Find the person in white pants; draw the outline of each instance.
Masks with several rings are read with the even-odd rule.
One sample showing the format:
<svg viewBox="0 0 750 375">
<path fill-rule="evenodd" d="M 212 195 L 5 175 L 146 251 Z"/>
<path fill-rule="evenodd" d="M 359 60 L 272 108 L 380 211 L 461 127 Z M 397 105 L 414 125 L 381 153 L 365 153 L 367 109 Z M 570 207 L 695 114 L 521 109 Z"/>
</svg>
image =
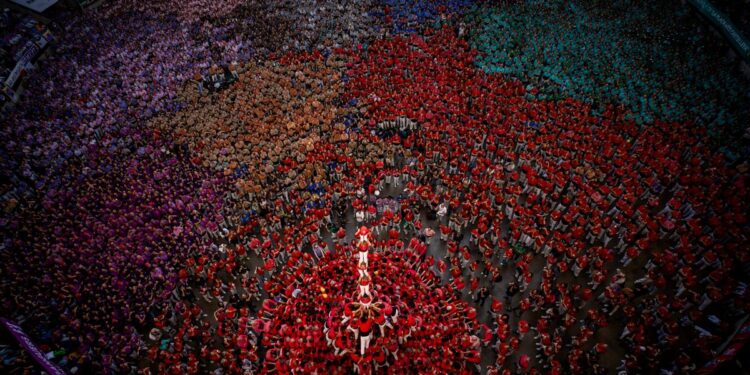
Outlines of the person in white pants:
<svg viewBox="0 0 750 375">
<path fill-rule="evenodd" d="M 369 334 L 365 336 L 361 336 L 360 345 L 360 355 L 364 355 L 365 351 L 369 348 L 370 342 L 372 338 L 372 332 L 369 333 Z"/>
</svg>

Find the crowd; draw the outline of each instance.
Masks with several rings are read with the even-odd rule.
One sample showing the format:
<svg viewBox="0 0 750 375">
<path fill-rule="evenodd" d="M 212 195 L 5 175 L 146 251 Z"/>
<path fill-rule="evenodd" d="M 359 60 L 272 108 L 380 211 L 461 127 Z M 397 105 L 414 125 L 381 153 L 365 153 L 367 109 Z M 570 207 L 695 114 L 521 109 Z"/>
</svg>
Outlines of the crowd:
<svg viewBox="0 0 750 375">
<path fill-rule="evenodd" d="M 29 209 L 5 224 L 5 229 L 15 232 L 6 238 L 7 249 L 23 249 L 22 256 L 15 252 L 2 251 L 2 273 L 13 277 L 5 278 L 3 287 L 13 291 L 12 297 L 4 299 L 3 310 L 17 312 L 26 325 L 38 329 L 37 336 L 61 346 L 71 369 L 93 358 L 111 358 L 100 363 L 106 367 L 118 363 L 127 363 L 139 344 L 136 330 L 145 328 L 147 311 L 169 296 L 178 282 L 178 271 L 188 256 L 210 252 L 212 247 L 203 234 L 216 226 L 215 212 L 221 212 L 221 180 L 200 168 L 192 167 L 180 150 L 176 153 L 150 145 L 140 146 L 127 134 L 120 134 L 121 139 L 132 142 L 132 152 L 112 153 L 106 149 L 88 149 L 94 161 L 87 164 L 67 164 L 63 166 L 66 175 L 78 177 L 63 181 L 42 199 L 40 206 Z"/>
<path fill-rule="evenodd" d="M 249 57 L 253 51 L 241 42 L 221 48 L 194 39 L 192 31 L 168 15 L 132 12 L 119 17 L 116 22 L 92 14 L 73 19 L 74 24 L 63 34 L 42 70 L 30 78 L 26 92 L 15 107 L 3 116 L 8 126 L 3 128 L 3 173 L 6 181 L 12 181 L 15 187 L 13 195 L 17 197 L 43 194 L 46 189 L 54 186 L 60 166 L 70 158 L 87 159 L 85 148 L 107 135 L 114 135 L 122 129 L 137 129 L 141 120 L 163 110 L 172 110 L 180 106 L 174 100 L 175 92 L 195 73 L 208 68 L 212 62 L 218 64 Z M 119 147 L 116 139 L 105 147 Z M 17 199 L 4 202 L 6 206 L 15 204 Z M 134 22 L 142 27 L 132 28 Z"/>
<path fill-rule="evenodd" d="M 419 249 L 427 246 L 415 239 L 408 246 L 396 237 L 376 244 L 363 244 L 357 231 L 349 246 L 338 244 L 329 252 L 326 245 L 325 255 L 319 259 L 295 258 L 275 275 L 269 286 L 283 290 L 280 301 L 265 304 L 259 316 L 262 334 L 268 338 L 268 350 L 261 372 L 346 373 L 356 372 L 362 374 L 387 371 L 391 373 L 471 373 L 479 368 L 479 357 L 480 339 L 473 334 L 478 331 L 476 311 L 458 298 L 450 286 L 444 289 L 439 287 L 439 277 L 429 269 L 429 263 L 420 261 Z M 369 260 L 362 261 L 359 255 L 369 253 Z"/>
<path fill-rule="evenodd" d="M 415 189 L 435 210 L 440 202 L 448 204 L 449 221 L 439 228 L 456 271 L 453 280 L 468 289 L 481 272 L 494 273 L 497 264 L 512 268 L 519 295 L 509 294 L 506 308 L 520 309 L 521 317 L 531 315 L 542 366 L 553 369 L 561 362 L 574 371 L 589 368 L 604 353 L 600 332 L 625 320 L 621 339 L 607 344 L 627 349 L 622 368 L 638 373 L 653 367 L 675 372 L 711 356 L 710 348 L 733 327 L 725 324 L 746 312 L 744 280 L 734 278 L 747 261 L 746 246 L 746 177 L 732 169 L 704 145 L 702 130 L 689 123 L 661 123 L 642 128 L 611 107 L 601 118 L 591 115 L 589 106 L 569 99 L 555 102 L 525 100 L 525 89 L 520 83 L 478 73 L 471 66 L 474 55 L 463 42 L 445 30 L 426 42 L 416 38 L 396 38 L 373 47 L 349 75 L 358 76 L 348 94 L 368 97 L 368 113 L 376 122 L 399 116 L 411 117 L 421 124 L 421 139 L 412 134 L 400 139 L 403 146 L 422 151 L 425 185 Z M 506 357 L 505 340 L 498 335 L 498 369 L 507 368 Z M 544 265 L 535 274 L 529 265 L 542 256 Z M 576 282 L 568 284 L 559 281 L 570 271 Z M 525 248 L 523 256 L 504 250 L 518 246 Z M 633 263 L 632 259 L 648 260 L 645 265 Z M 620 269 L 632 272 L 630 280 Z M 673 314 L 676 309 L 689 315 Z M 462 247 L 467 238 L 470 246 Z"/>
<path fill-rule="evenodd" d="M 10 115 L 2 148 L 8 180 L 35 193 L 32 200 L 11 193 L 4 209 L 1 259 L 3 314 L 19 321 L 54 359 L 72 373 L 322 373 L 422 373 L 436 370 L 447 373 L 690 373 L 704 365 L 747 313 L 748 185 L 747 163 L 731 163 L 709 143 L 707 130 L 700 121 L 681 121 L 689 112 L 664 112 L 645 120 L 634 107 L 603 101 L 607 96 L 508 71 L 496 75 L 488 49 L 476 42 L 506 43 L 515 37 L 496 31 L 506 7 L 475 9 L 464 17 L 469 2 L 430 3 L 412 18 L 407 2 L 391 2 L 370 13 L 375 5 L 309 2 L 297 14 L 287 5 L 227 2 L 224 7 L 199 9 L 202 2 L 188 1 L 174 6 L 120 1 L 97 11 L 63 38 L 45 76 Z M 594 76 L 593 88 L 618 74 L 585 67 L 569 81 L 577 85 Z M 216 75 L 224 65 L 232 79 L 221 91 L 203 90 L 204 78 Z M 516 49 L 513 56 L 533 61 L 536 52 Z M 553 99 L 541 93 L 562 88 L 570 93 Z M 506 4 L 509 10 L 529 11 L 525 5 Z M 143 29 L 124 30 L 128 22 L 143 24 Z M 591 39 L 589 47 L 609 45 L 602 39 Z M 75 47 L 87 42 L 97 46 L 87 50 Z M 269 31 L 278 20 L 279 35 Z M 546 40 L 539 34 L 527 42 Z"/>
<path fill-rule="evenodd" d="M 304 51 L 325 50 L 331 47 L 350 47 L 367 41 L 377 33 L 376 17 L 370 17 L 370 12 L 375 6 L 372 1 L 349 2 L 340 0 L 314 1 L 310 0 L 298 1 L 254 1 L 245 1 L 234 8 L 229 14 L 205 15 L 201 18 L 202 22 L 223 30 L 228 35 L 251 44 L 262 57 L 271 54 L 281 54 L 293 51 Z"/>
<path fill-rule="evenodd" d="M 372 43 L 363 59 L 357 52 L 338 59 L 319 55 L 288 56 L 265 66 L 248 65 L 233 90 L 216 98 L 197 97 L 184 110 L 155 120 L 157 128 L 184 122 L 174 133 L 202 155 L 205 165 L 239 178 L 230 199 L 239 208 L 237 229 L 219 233 L 238 248 L 214 268 L 227 277 L 258 255 L 256 272 L 243 271 L 241 286 L 258 276 L 257 293 L 278 297 L 264 305 L 255 320 L 265 338 L 250 341 L 267 353 L 244 359 L 246 368 L 285 371 L 339 361 L 319 335 L 329 307 L 347 295 L 328 292 L 345 289 L 329 274 L 347 274 L 340 269 L 321 271 L 313 267 L 338 267 L 353 234 L 352 219 L 371 225 L 380 240 L 377 251 L 385 254 L 402 249 L 412 235 L 437 245 L 430 270 L 467 299 L 489 309 L 487 329 L 470 332 L 485 339 L 496 360 L 489 368 L 554 371 L 596 369 L 599 373 L 616 368 L 633 373 L 650 370 L 683 371 L 698 366 L 733 328 L 730 323 L 745 311 L 743 280 L 730 277 L 747 261 L 741 231 L 745 226 L 746 177 L 734 174 L 701 140 L 702 130 L 691 124 L 663 123 L 641 128 L 612 106 L 600 117 L 591 114 L 589 105 L 571 100 L 548 102 L 528 100 L 523 84 L 473 70 L 474 53 L 448 29 L 426 39 L 398 37 Z M 205 344 L 162 348 L 158 355 L 172 358 L 177 367 L 192 358 L 198 365 L 214 354 L 227 372 L 240 367 L 236 352 Z M 195 276 L 222 308 L 250 308 L 230 301 L 246 291 L 219 279 L 210 269 Z M 344 105 L 334 106 L 341 87 L 334 67 L 348 66 Z M 210 323 L 180 320 L 174 341 L 185 340 L 184 333 Z M 220 325 L 229 343 L 237 332 L 242 315 Z M 396 211 L 376 203 L 388 194 L 401 203 Z M 396 275 L 380 287 L 387 290 L 400 282 Z M 301 329 L 301 344 L 288 330 Z M 716 253 L 716 242 L 733 250 Z M 670 314 L 677 307 L 691 318 Z M 606 356 L 625 359 L 612 366 Z M 433 237 L 423 226 L 432 219 Z M 320 124 L 307 125 L 311 118 L 322 119 Z M 735 199 L 721 195 L 731 190 Z"/>
<path fill-rule="evenodd" d="M 188 254 L 210 251 L 202 232 L 214 225 L 223 194 L 219 176 L 192 166 L 185 152 L 150 130 L 143 130 L 139 121 L 159 111 L 180 108 L 172 98 L 185 80 L 210 62 L 220 63 L 249 56 L 251 49 L 231 48 L 221 51 L 193 41 L 190 31 L 170 16 L 156 13 L 132 13 L 120 15 L 115 23 L 95 11 L 71 19 L 39 73 L 29 78 L 28 88 L 17 105 L 4 114 L 2 131 L 3 195 L 2 225 L 3 229 L 3 315 L 21 320 L 48 349 L 49 343 L 69 370 L 108 367 L 127 362 L 138 345 L 138 322 L 152 305 L 168 296 L 175 284 L 176 267 Z"/>
<path fill-rule="evenodd" d="M 699 122 L 713 138 L 720 138 L 719 144 L 728 147 L 727 154 L 738 156 L 746 153 L 747 143 L 737 142 L 750 118 L 747 105 L 749 88 L 745 80 L 737 80 L 738 68 L 725 58 L 723 51 L 716 51 L 721 44 L 709 41 L 714 35 L 697 33 L 695 29 L 703 23 L 689 8 L 676 3 L 655 3 L 636 8 L 628 2 L 615 2 L 614 10 L 561 1 L 531 1 L 521 6 L 485 9 L 480 7 L 469 17 L 475 26 L 470 42 L 481 54 L 477 65 L 486 71 L 516 76 L 528 83 L 529 94 L 539 99 L 569 97 L 595 104 L 595 110 L 601 111 L 601 104 L 612 102 L 621 104 L 628 109 L 627 118 L 642 124 L 661 119 Z"/>
<path fill-rule="evenodd" d="M 221 17 L 226 16 L 238 7 L 243 5 L 244 2 L 240 0 L 232 0 L 219 2 L 215 2 L 203 0 L 194 0 L 184 1 L 177 3 L 165 1 L 154 1 L 144 2 L 133 0 L 119 0 L 104 7 L 101 13 L 104 17 L 115 20 L 122 16 L 133 12 L 145 14 L 172 15 L 182 23 L 188 24 L 204 20 L 211 17 Z"/>
<path fill-rule="evenodd" d="M 383 19 L 385 26 L 390 32 L 397 33 L 411 33 L 416 32 L 425 25 L 432 27 L 438 26 L 442 23 L 448 21 L 448 18 L 458 18 L 476 2 L 472 0 L 420 0 L 416 1 L 400 0 L 387 0 L 383 2 L 383 7 L 382 11 L 377 11 L 372 14 Z"/>
<path fill-rule="evenodd" d="M 256 51 L 250 44 L 269 45 L 258 40 L 243 39 L 235 25 L 249 28 L 264 12 L 232 13 L 231 24 L 224 24 L 219 11 L 193 12 L 200 7 L 194 2 L 176 5 L 170 2 L 135 3 L 116 1 L 59 21 L 66 26 L 41 72 L 31 78 L 27 89 L 17 105 L 3 114 L 2 143 L 3 183 L 2 209 L 4 275 L 15 275 L 3 283 L 4 294 L 23 284 L 32 289 L 27 294 L 12 292 L 17 300 L 7 299 L 3 311 L 21 320 L 47 344 L 60 345 L 61 336 L 76 332 L 80 337 L 65 340 L 67 368 L 75 370 L 77 362 L 104 367 L 132 363 L 120 355 L 133 349 L 133 311 L 138 310 L 145 314 L 148 307 L 162 299 L 154 297 L 172 289 L 176 270 L 171 266 L 180 263 L 183 255 L 208 252 L 202 236 L 194 233 L 198 224 L 212 232 L 222 206 L 214 204 L 214 197 L 223 198 L 222 182 L 216 174 L 192 165 L 191 157 L 157 132 L 143 128 L 143 121 L 163 111 L 175 111 L 182 106 L 175 94 L 196 75 L 209 77 L 213 68 L 251 59 Z M 77 288 L 73 280 L 105 263 L 117 268 L 136 256 L 161 258 L 157 264 L 147 260 L 146 271 L 118 276 L 91 274 L 91 280 L 101 279 L 103 288 L 96 296 L 136 287 L 138 296 L 125 296 L 122 308 L 134 310 L 127 313 L 100 306 L 98 299 L 89 296 L 85 300 L 38 298 L 51 282 L 59 283 L 64 296 Z M 60 247 L 61 256 L 72 262 L 85 243 L 77 235 L 93 241 L 95 258 L 87 261 L 86 271 L 77 269 L 42 280 L 51 244 Z M 85 224 L 92 220 L 106 225 L 123 224 L 115 239 L 130 245 L 120 253 L 110 253 L 109 243 L 98 238 L 110 232 L 92 234 Z M 162 178 L 133 182 L 127 196 L 116 196 L 120 188 L 115 182 L 132 173 L 148 173 L 161 169 Z M 131 223 L 119 223 L 125 219 L 94 216 L 88 210 L 104 201 L 115 206 L 95 207 L 99 210 L 134 212 Z M 300 20 L 324 26 L 312 3 L 301 13 L 286 21 L 290 29 Z M 180 207 L 178 216 L 158 205 L 187 195 L 195 199 L 189 212 Z M 102 335 L 118 330 L 124 338 L 112 345 L 101 346 Z M 291 36 L 282 41 L 301 48 L 316 31 L 307 31 L 295 42 Z M 181 253 L 163 259 L 164 250 L 180 247 Z M 29 260 L 16 259 L 26 245 Z M 348 25 L 363 25 L 350 17 L 341 19 Z M 142 245 L 144 227 L 154 231 Z M 111 318 L 115 320 L 111 327 L 102 326 L 100 320 Z M 170 230 L 187 225 L 184 236 Z M 270 39 L 275 34 L 266 30 L 257 36 Z M 205 186 L 211 194 L 197 194 L 197 187 Z M 36 233 L 35 224 L 48 228 L 48 232 Z M 63 241 L 57 236 L 73 231 L 70 238 Z M 68 320 L 51 318 L 64 312 Z M 343 44 L 355 40 L 354 36 L 338 42 Z M 261 19 L 264 28 L 275 24 Z M 278 18 L 281 10 L 274 10 L 271 15 Z M 166 228 L 151 229 L 157 222 Z M 29 272 L 10 272 L 20 267 Z M 160 243 L 169 236 L 170 244 Z M 114 355 L 116 360 L 102 360 Z M 68 203 L 81 201 L 80 206 Z"/>
</svg>

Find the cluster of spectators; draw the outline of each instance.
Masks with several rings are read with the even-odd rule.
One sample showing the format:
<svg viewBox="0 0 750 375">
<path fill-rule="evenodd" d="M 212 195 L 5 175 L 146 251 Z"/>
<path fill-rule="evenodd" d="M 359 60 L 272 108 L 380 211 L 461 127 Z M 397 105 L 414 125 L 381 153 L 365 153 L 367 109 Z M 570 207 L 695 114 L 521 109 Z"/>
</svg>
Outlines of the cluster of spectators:
<svg viewBox="0 0 750 375">
<path fill-rule="evenodd" d="M 44 67 L 31 80 L 19 103 L 4 114 L 2 154 L 3 171 L 3 294 L 16 297 L 4 299 L 3 314 L 22 322 L 68 371 L 89 373 L 132 363 L 130 356 L 138 345 L 138 330 L 149 309 L 171 292 L 176 283 L 174 265 L 181 264 L 186 255 L 210 251 L 202 233 L 215 227 L 223 195 L 220 176 L 192 165 L 186 153 L 155 132 L 142 129 L 142 120 L 158 112 L 180 108 L 174 94 L 197 72 L 208 75 L 213 64 L 229 65 L 231 61 L 251 58 L 253 50 L 243 40 L 226 38 L 221 28 L 208 24 L 191 23 L 171 13 L 148 8 L 115 12 L 123 3 L 113 2 L 82 15 L 72 15 Z"/>
<path fill-rule="evenodd" d="M 471 45 L 481 53 L 477 65 L 488 72 L 508 74 L 527 82 L 528 96 L 543 99 L 571 97 L 594 105 L 594 112 L 601 112 L 605 103 L 618 103 L 628 109 L 627 118 L 642 124 L 661 119 L 698 122 L 709 131 L 709 135 L 721 145 L 727 147 L 726 154 L 731 157 L 747 155 L 747 143 L 739 140 L 750 118 L 748 106 L 750 87 L 745 79 L 740 80 L 739 64 L 726 56 L 727 44 L 718 42 L 713 32 L 696 32 L 706 26 L 689 5 L 678 3 L 653 3 L 635 7 L 629 2 L 616 2 L 610 7 L 593 6 L 584 2 L 546 1 L 530 1 L 514 7 L 478 8 L 466 19 L 472 26 Z"/>
<path fill-rule="evenodd" d="M 520 319 L 496 326 L 519 334 L 521 320 L 528 320 L 535 333 L 524 338 L 536 341 L 539 368 L 561 368 L 577 371 L 595 367 L 608 352 L 603 344 L 624 348 L 627 355 L 619 368 L 632 373 L 658 369 L 681 372 L 711 357 L 711 350 L 734 329 L 733 323 L 747 311 L 742 270 L 747 261 L 746 215 L 747 177 L 706 146 L 705 130 L 691 123 L 656 123 L 641 127 L 612 105 L 600 116 L 592 116 L 589 105 L 569 99 L 554 102 L 527 100 L 522 83 L 476 72 L 471 65 L 475 53 L 447 30 L 425 41 L 418 38 L 396 38 L 371 47 L 366 57 L 350 71 L 354 84 L 347 94 L 367 98 L 368 112 L 375 123 L 405 115 L 420 124 L 421 131 L 391 139 L 423 154 L 424 185 L 415 188 L 437 213 L 440 203 L 447 204 L 446 223 L 438 227 L 451 260 L 446 264 L 459 288 L 475 289 L 492 274 L 502 275 L 507 266 L 514 270 L 511 282 L 519 288 L 506 288 L 505 311 L 515 310 Z M 518 353 L 513 334 L 497 335 L 498 370 L 510 367 L 506 360 Z M 622 330 L 619 339 L 602 342 L 611 329 Z M 541 257 L 544 261 L 536 271 L 532 265 Z M 687 315 L 673 314 L 675 304 Z M 575 282 L 562 283 L 571 273 Z M 539 322 L 554 324 L 540 328 Z"/>
<path fill-rule="evenodd" d="M 356 225 L 365 224 L 373 230 L 373 254 L 383 254 L 377 264 L 402 269 L 391 253 L 410 258 L 425 285 L 443 284 L 447 290 L 431 303 L 462 314 L 459 322 L 477 317 L 473 311 L 446 307 L 458 298 L 474 306 L 480 323 L 456 326 L 483 342 L 478 359 L 471 339 L 450 362 L 453 370 L 470 369 L 475 362 L 494 372 L 598 372 L 691 371 L 702 364 L 731 332 L 737 319 L 748 310 L 741 269 L 747 262 L 745 247 L 747 176 L 706 146 L 705 130 L 691 123 L 659 122 L 644 127 L 627 118 L 626 110 L 611 105 L 599 116 L 591 114 L 591 105 L 569 99 L 554 102 L 530 100 L 522 83 L 473 69 L 475 54 L 455 29 L 447 28 L 426 37 L 396 37 L 374 42 L 364 53 L 337 50 L 327 57 L 321 54 L 288 55 L 260 66 L 252 63 L 242 67 L 238 83 L 219 97 L 192 96 L 194 101 L 183 110 L 154 120 L 160 129 L 179 122 L 175 137 L 203 156 L 194 160 L 238 179 L 227 205 L 241 208 L 215 236 L 229 241 L 225 259 L 190 276 L 221 309 L 253 309 L 250 295 L 271 296 L 254 317 L 255 330 L 239 314 L 217 326 L 201 344 L 184 345 L 184 332 L 211 326 L 211 310 L 203 311 L 192 321 L 177 318 L 178 349 L 162 345 L 152 354 L 163 371 L 189 362 L 206 366 L 221 357 L 221 371 L 258 368 L 268 372 L 305 371 L 346 365 L 345 356 L 325 340 L 323 331 L 330 312 L 356 288 L 357 269 L 348 256 L 356 253 Z M 457 347 L 448 341 L 412 347 L 404 340 L 390 350 L 373 349 L 372 366 L 400 363 L 386 353 L 407 353 L 413 364 L 404 371 L 416 371 L 434 348 Z M 370 283 L 380 293 L 392 297 L 408 270 Z M 239 350 L 232 339 L 253 333 L 251 343 Z M 211 333 L 224 337 L 225 345 L 212 346 Z M 341 83 L 340 67 L 345 67 L 346 84 Z"/>
<path fill-rule="evenodd" d="M 632 107 L 594 95 L 595 105 L 579 99 L 585 88 L 571 96 L 539 97 L 545 88 L 567 86 L 510 72 L 493 73 L 497 63 L 483 45 L 502 11 L 527 11 L 527 5 L 507 4 L 493 8 L 476 8 L 463 18 L 469 2 L 390 2 L 384 4 L 303 1 L 297 10 L 288 2 L 228 2 L 222 8 L 191 1 L 175 4 L 116 1 L 75 20 L 42 73 L 3 127 L 4 174 L 15 189 L 5 195 L 0 270 L 4 298 L 0 312 L 22 324 L 50 355 L 71 373 L 210 374 L 352 372 L 537 374 L 542 373 L 686 373 L 702 367 L 747 312 L 748 184 L 747 163 L 731 163 L 711 146 L 705 126 L 671 111 L 644 121 Z M 610 71 L 588 71 L 568 77 L 575 85 L 600 75 L 594 82 L 619 79 Z M 204 83 L 220 75 L 232 81 L 219 91 L 205 90 Z M 353 314 L 372 302 L 382 314 Z M 538 53 L 515 49 L 513 57 L 533 60 Z M 549 36 L 541 33 L 526 39 L 535 43 Z M 494 43 L 504 43 L 503 33 L 494 32 Z"/>
</svg>

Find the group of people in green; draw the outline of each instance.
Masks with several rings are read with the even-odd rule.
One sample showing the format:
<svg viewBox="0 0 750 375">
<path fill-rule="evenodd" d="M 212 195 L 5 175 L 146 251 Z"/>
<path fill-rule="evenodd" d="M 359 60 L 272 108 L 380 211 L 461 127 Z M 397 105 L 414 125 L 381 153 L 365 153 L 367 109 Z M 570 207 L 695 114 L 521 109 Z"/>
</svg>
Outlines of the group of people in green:
<svg viewBox="0 0 750 375">
<path fill-rule="evenodd" d="M 486 72 L 505 74 L 519 78 L 526 84 L 532 97 L 552 100 L 569 96 L 590 103 L 595 112 L 610 103 L 620 105 L 627 113 L 626 117 L 640 124 L 651 123 L 658 120 L 667 122 L 693 120 L 705 126 L 712 137 L 727 149 L 725 153 L 731 158 L 740 157 L 742 145 L 737 142 L 748 123 L 750 111 L 750 85 L 743 79 L 736 59 L 725 58 L 727 49 L 710 33 L 695 33 L 695 27 L 708 27 L 687 4 L 635 4 L 631 1 L 616 1 L 606 8 L 587 6 L 587 2 L 545 1 L 531 0 L 522 5 L 507 7 L 478 7 L 466 15 L 467 22 L 474 23 L 469 43 L 481 53 L 475 63 Z"/>
</svg>

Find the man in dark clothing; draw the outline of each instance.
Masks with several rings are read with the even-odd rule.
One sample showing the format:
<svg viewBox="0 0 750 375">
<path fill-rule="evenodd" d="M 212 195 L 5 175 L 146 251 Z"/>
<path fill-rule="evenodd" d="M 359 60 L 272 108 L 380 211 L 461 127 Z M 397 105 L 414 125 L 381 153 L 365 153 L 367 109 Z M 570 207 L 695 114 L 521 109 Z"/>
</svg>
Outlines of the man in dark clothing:
<svg viewBox="0 0 750 375">
<path fill-rule="evenodd" d="M 510 305 L 510 302 L 512 302 L 512 299 L 515 294 L 519 291 L 519 287 L 517 286 L 515 282 L 510 282 L 507 287 L 505 294 L 505 301 L 507 305 Z"/>
<path fill-rule="evenodd" d="M 487 287 L 482 287 L 478 292 L 475 303 L 476 301 L 480 306 L 484 306 L 486 300 L 490 293 Z"/>
</svg>

